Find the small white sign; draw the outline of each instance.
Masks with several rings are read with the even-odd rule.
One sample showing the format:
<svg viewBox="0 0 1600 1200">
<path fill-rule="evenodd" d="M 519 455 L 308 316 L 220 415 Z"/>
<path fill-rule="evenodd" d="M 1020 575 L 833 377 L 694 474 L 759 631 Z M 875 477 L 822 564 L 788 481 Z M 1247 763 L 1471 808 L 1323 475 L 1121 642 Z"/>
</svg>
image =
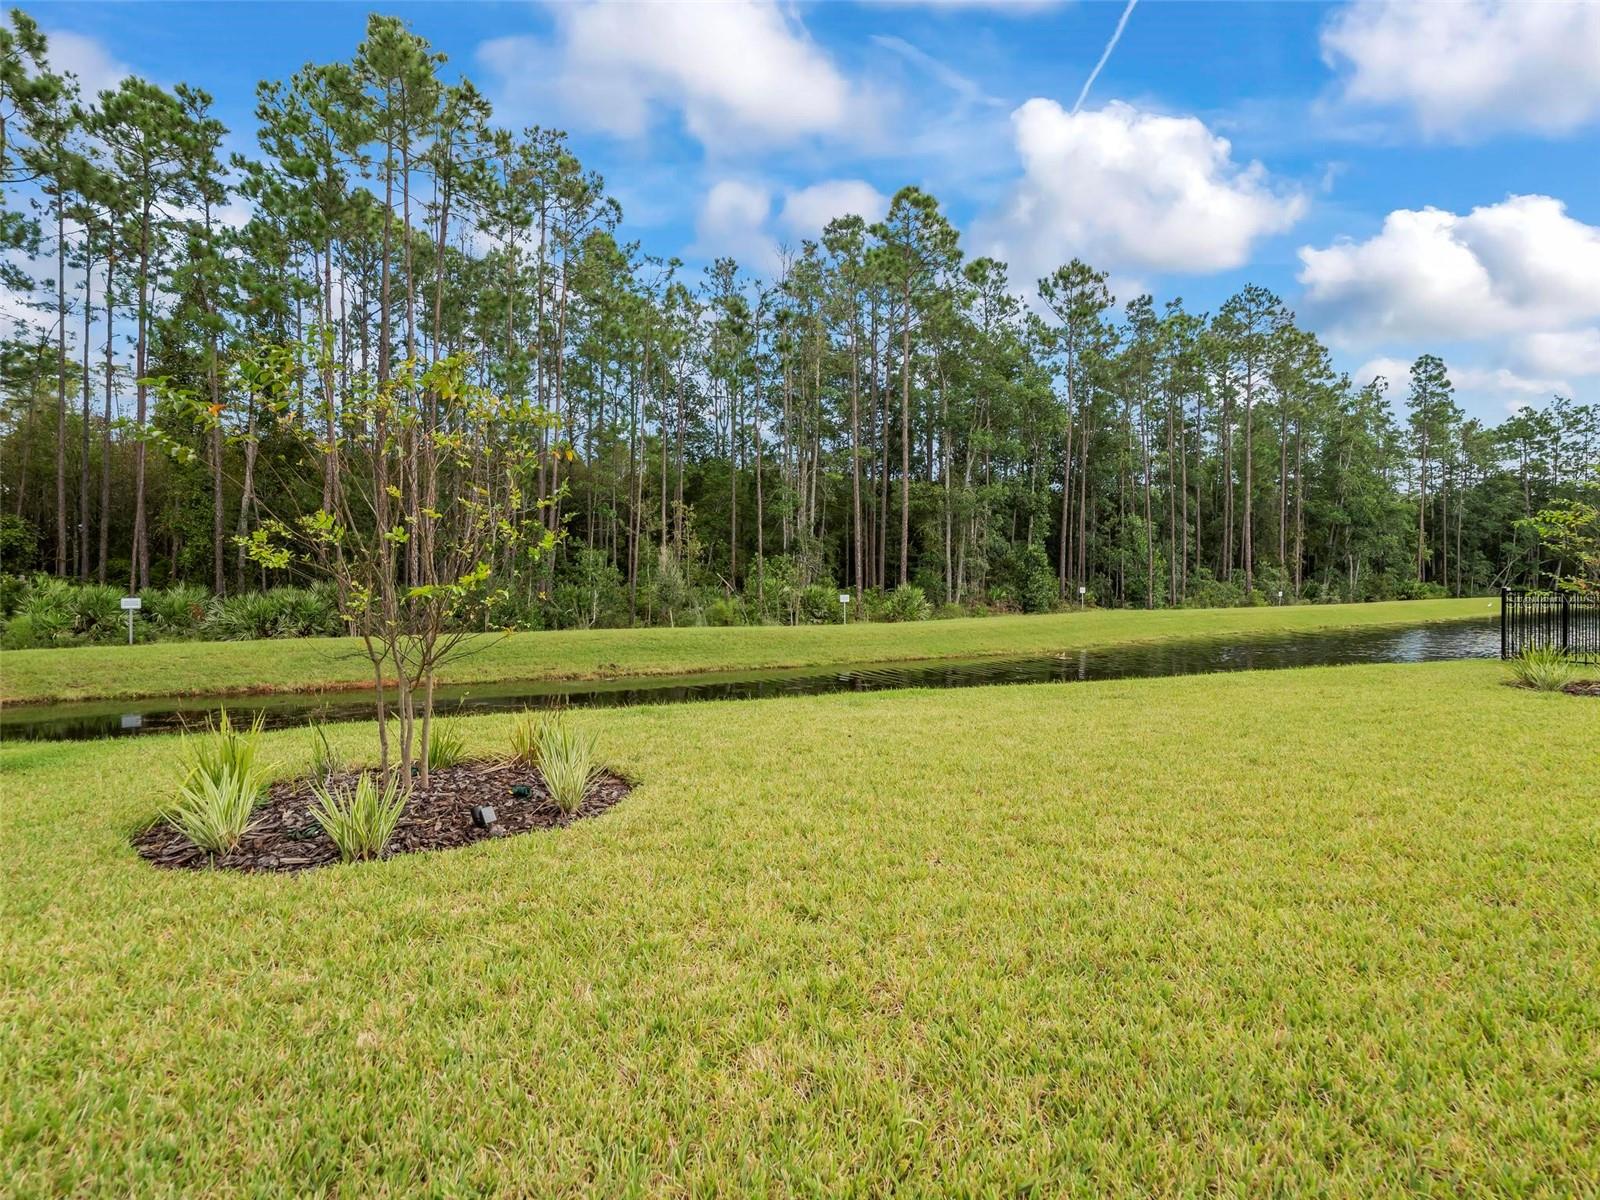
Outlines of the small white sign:
<svg viewBox="0 0 1600 1200">
<path fill-rule="evenodd" d="M 842 604 L 847 604 L 850 599 L 850 594 L 846 592 L 841 592 L 839 595 L 839 602 Z"/>
<path fill-rule="evenodd" d="M 123 597 L 120 602 L 121 609 L 129 611 L 136 611 L 142 609 L 142 598 L 135 596 L 133 597 Z"/>
</svg>

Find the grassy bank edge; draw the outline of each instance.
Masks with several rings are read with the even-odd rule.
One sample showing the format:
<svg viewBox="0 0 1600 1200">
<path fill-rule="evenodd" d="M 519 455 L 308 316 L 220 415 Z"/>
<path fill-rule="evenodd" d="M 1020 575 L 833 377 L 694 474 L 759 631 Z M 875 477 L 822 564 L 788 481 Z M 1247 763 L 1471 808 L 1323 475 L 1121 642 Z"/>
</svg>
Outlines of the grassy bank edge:
<svg viewBox="0 0 1600 1200">
<path fill-rule="evenodd" d="M 821 667 L 852 663 L 909 662 L 1059 652 L 1094 646 L 1405 625 L 1486 617 L 1498 612 L 1498 601 L 1480 598 L 1272 608 L 1128 610 L 962 619 L 900 625 L 880 625 L 591 630 L 483 635 L 441 673 L 441 682 L 462 684 L 519 681 L 572 681 L 762 669 Z M 9 704 L 170 696 L 230 696 L 370 689 L 370 668 L 353 638 L 226 642 L 184 642 L 17 651 L 0 653 L 0 701 Z"/>
</svg>

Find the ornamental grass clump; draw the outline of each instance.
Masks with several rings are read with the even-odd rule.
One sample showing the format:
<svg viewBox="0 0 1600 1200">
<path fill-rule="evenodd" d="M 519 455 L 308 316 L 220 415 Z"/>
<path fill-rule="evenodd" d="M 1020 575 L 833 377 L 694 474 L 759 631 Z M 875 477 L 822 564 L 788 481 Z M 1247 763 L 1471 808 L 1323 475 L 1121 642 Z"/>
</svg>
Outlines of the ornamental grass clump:
<svg viewBox="0 0 1600 1200">
<path fill-rule="evenodd" d="M 1562 690 L 1578 677 L 1578 664 L 1568 653 L 1554 646 L 1538 646 L 1526 649 L 1519 655 L 1509 660 L 1509 667 L 1514 681 L 1520 685 L 1537 690 L 1553 692 Z"/>
<path fill-rule="evenodd" d="M 187 766 L 175 800 L 163 817 L 209 854 L 224 854 L 234 849 L 250 826 L 250 817 L 270 778 L 271 767 L 259 758 L 260 716 L 244 731 L 232 723 L 224 709 L 217 723 L 202 736 L 184 739 L 183 753 Z"/>
<path fill-rule="evenodd" d="M 546 712 L 537 713 L 525 710 L 515 718 L 510 737 L 513 762 L 537 768 L 540 764 L 540 745 L 545 729 L 554 719 L 553 714 Z"/>
<path fill-rule="evenodd" d="M 363 773 L 352 786 L 311 785 L 318 801 L 311 811 L 312 818 L 333 840 L 345 862 L 378 858 L 392 834 L 404 809 L 405 797 L 399 790 L 397 778 L 390 776 L 381 789 L 372 774 Z"/>
<path fill-rule="evenodd" d="M 463 761 L 466 755 L 466 740 L 465 733 L 457 719 L 435 719 L 430 724 L 428 743 L 428 767 L 431 772 L 453 766 Z"/>
<path fill-rule="evenodd" d="M 596 757 L 594 735 L 573 727 L 564 717 L 545 720 L 538 729 L 537 750 L 539 766 L 551 798 L 563 814 L 571 815 L 581 807 L 590 785 L 599 774 L 601 769 Z"/>
<path fill-rule="evenodd" d="M 312 773 L 314 777 L 325 780 L 342 769 L 345 764 L 344 757 L 334 750 L 328 737 L 326 724 L 321 721 L 314 721 L 309 724 L 311 744 Z"/>
</svg>

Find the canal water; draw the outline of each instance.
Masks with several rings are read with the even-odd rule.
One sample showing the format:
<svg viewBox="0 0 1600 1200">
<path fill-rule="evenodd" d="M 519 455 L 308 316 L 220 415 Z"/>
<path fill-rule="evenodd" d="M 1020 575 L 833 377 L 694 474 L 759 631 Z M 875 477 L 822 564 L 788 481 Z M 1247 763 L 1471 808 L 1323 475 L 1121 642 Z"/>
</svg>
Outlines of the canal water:
<svg viewBox="0 0 1600 1200">
<path fill-rule="evenodd" d="M 439 713 L 476 713 L 544 707 L 614 706 L 903 689 L 1104 680 L 1364 663 L 1409 663 L 1498 656 L 1498 625 L 1476 619 L 1413 627 L 1289 633 L 1074 650 L 1062 654 L 662 676 L 611 681 L 511 682 L 442 688 L 436 692 Z M 0 740 L 80 740 L 171 731 L 200 725 L 224 703 L 232 717 L 249 720 L 259 715 L 267 728 L 293 727 L 311 720 L 342 721 L 371 719 L 369 692 L 228 698 L 155 698 L 135 701 L 81 702 L 6 707 L 0 714 Z"/>
</svg>

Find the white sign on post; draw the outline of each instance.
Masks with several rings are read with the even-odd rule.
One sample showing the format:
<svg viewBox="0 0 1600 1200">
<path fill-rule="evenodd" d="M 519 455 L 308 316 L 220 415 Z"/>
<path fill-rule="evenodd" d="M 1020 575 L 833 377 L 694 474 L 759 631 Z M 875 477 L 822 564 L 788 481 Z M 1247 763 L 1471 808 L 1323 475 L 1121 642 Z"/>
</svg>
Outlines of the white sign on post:
<svg viewBox="0 0 1600 1200">
<path fill-rule="evenodd" d="M 139 596 L 121 597 L 120 606 L 127 614 L 128 630 L 128 643 L 131 647 L 134 643 L 134 612 L 142 609 L 142 601 Z"/>
</svg>

